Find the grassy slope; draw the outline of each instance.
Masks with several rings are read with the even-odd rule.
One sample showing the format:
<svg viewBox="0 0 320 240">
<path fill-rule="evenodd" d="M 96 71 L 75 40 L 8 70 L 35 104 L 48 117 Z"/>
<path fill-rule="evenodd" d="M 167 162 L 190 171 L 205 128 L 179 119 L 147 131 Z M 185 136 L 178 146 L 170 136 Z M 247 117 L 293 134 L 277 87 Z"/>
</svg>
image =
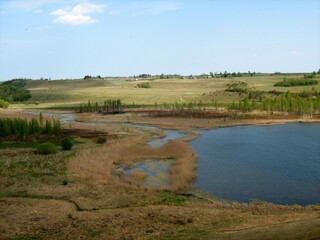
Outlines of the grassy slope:
<svg viewBox="0 0 320 240">
<path fill-rule="evenodd" d="M 34 80 L 28 82 L 27 86 L 30 90 L 32 95 L 30 102 L 40 101 L 39 107 L 45 107 L 51 105 L 67 104 L 73 104 L 81 102 L 86 102 L 87 100 L 100 102 L 110 98 L 120 98 L 124 103 L 131 104 L 142 104 L 167 103 L 195 101 L 211 102 L 212 100 L 216 100 L 220 102 L 229 102 L 240 99 L 237 93 L 233 93 L 225 92 L 226 84 L 233 81 L 246 81 L 257 90 L 274 90 L 299 92 L 305 90 L 310 90 L 314 87 L 315 89 L 320 90 L 320 84 L 314 86 L 292 87 L 287 88 L 279 87 L 273 87 L 274 83 L 282 80 L 284 76 L 259 76 L 255 77 L 228 78 L 206 79 L 158 79 L 150 81 L 151 88 L 136 88 L 137 83 L 143 82 L 147 80 L 135 81 L 128 81 L 124 78 L 114 79 L 66 80 L 46 81 Z M 303 77 L 298 75 L 294 77 Z"/>
</svg>

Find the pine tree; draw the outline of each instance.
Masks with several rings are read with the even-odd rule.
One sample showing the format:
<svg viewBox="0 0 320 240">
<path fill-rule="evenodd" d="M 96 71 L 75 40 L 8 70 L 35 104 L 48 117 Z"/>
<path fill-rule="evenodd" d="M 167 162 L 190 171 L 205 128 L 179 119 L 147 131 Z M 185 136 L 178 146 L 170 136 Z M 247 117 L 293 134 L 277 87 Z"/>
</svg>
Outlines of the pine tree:
<svg viewBox="0 0 320 240">
<path fill-rule="evenodd" d="M 43 132 L 47 134 L 52 134 L 52 125 L 50 121 L 46 120 L 46 122 L 45 127 Z"/>
<path fill-rule="evenodd" d="M 40 112 L 39 117 L 40 126 L 43 127 L 43 117 L 42 112 Z"/>
</svg>

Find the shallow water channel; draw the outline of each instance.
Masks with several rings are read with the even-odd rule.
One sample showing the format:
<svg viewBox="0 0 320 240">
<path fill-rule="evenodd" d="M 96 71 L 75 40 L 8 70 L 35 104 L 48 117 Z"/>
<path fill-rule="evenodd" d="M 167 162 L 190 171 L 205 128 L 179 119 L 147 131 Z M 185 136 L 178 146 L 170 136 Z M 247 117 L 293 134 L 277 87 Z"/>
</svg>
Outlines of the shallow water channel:
<svg viewBox="0 0 320 240">
<path fill-rule="evenodd" d="M 170 184 L 170 177 L 169 170 L 172 160 L 173 159 L 169 159 L 163 160 L 152 159 L 139 162 L 135 164 L 130 168 L 124 168 L 120 165 L 117 170 L 126 175 L 130 174 L 133 171 L 139 171 L 143 172 L 146 176 L 144 183 L 144 187 L 149 188 L 158 188 L 156 189 L 165 188 L 169 188 Z M 92 122 L 77 122 L 77 124 L 82 124 L 94 126 L 112 126 L 116 125 L 139 128 L 145 130 L 152 130 L 163 131 L 165 135 L 162 137 L 155 138 L 149 141 L 148 145 L 154 148 L 159 148 L 166 144 L 168 141 L 176 139 L 185 137 L 187 135 L 184 133 L 176 130 L 166 129 L 162 129 L 158 127 L 150 125 L 145 125 L 129 123 L 114 123 Z M 74 116 L 76 115 L 72 113 L 45 113 L 50 117 L 59 117 L 61 123 L 75 123 Z M 38 113 L 32 112 L 33 115 Z"/>
<path fill-rule="evenodd" d="M 226 200 L 242 202 L 249 202 L 253 200 L 258 200 L 281 204 L 299 204 L 303 205 L 320 203 L 320 124 L 312 123 L 290 123 L 290 124 L 266 126 L 243 126 L 206 130 L 201 130 L 201 135 L 189 143 L 198 155 L 197 177 L 194 182 L 194 188 L 204 191 Z M 172 160 L 161 160 L 151 159 L 133 165 L 130 169 L 123 169 L 123 174 L 128 174 L 132 171 L 139 170 L 146 174 L 145 187 L 156 188 L 166 188 L 170 183 L 169 169 Z M 151 140 L 148 144 L 155 148 L 163 146 L 170 140 L 185 137 L 185 133 L 174 130 L 162 129 L 154 126 L 126 123 L 108 123 L 91 122 L 82 124 L 95 125 L 115 125 L 130 126 L 147 130 L 160 130 L 165 132 L 165 137 Z M 59 116 L 61 122 L 74 122 L 74 114 L 57 114 L 53 113 L 48 116 Z"/>
</svg>

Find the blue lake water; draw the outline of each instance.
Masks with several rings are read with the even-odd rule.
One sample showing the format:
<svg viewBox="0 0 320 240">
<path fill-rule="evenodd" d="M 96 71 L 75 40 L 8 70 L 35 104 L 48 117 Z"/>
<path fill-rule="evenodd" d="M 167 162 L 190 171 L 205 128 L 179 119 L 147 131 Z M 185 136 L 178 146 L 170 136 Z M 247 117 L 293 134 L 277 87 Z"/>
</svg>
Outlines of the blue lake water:
<svg viewBox="0 0 320 240">
<path fill-rule="evenodd" d="M 168 141 L 185 137 L 187 135 L 184 133 L 179 131 L 173 130 L 166 129 L 168 130 L 164 130 L 166 135 L 164 137 L 160 138 L 156 138 L 148 142 L 148 143 L 151 147 L 156 148 L 160 147 L 166 144 Z"/>
<path fill-rule="evenodd" d="M 197 175 L 194 185 L 196 189 L 208 192 L 220 198 L 227 200 L 243 202 L 249 202 L 253 200 L 260 200 L 280 204 L 320 204 L 320 124 L 294 123 L 289 124 L 268 126 L 254 126 L 234 127 L 203 131 L 201 136 L 189 143 L 199 156 L 198 162 Z"/>
</svg>

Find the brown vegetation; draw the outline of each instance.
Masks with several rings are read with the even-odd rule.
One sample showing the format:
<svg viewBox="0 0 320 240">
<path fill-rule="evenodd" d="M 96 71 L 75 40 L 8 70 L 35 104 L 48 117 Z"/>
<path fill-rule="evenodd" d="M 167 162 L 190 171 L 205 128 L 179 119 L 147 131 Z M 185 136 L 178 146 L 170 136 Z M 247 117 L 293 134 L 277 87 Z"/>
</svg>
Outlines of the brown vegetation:
<svg viewBox="0 0 320 240">
<path fill-rule="evenodd" d="M 316 121 L 320 119 L 294 119 L 290 117 L 286 120 L 273 118 L 269 119 L 182 119 L 166 117 L 160 119 L 144 115 L 125 114 L 121 116 L 106 116 L 84 115 L 87 121 L 123 122 L 130 121 L 136 123 L 154 124 L 160 126 L 185 130 L 190 133 L 184 140 L 171 141 L 160 148 L 152 148 L 144 144 L 153 133 L 131 127 L 111 126 L 98 126 L 92 127 L 82 124 L 65 125 L 66 131 L 75 138 L 76 143 L 74 155 L 62 151 L 58 154 L 47 159 L 38 155 L 36 173 L 45 173 L 39 177 L 27 175 L 31 172 L 20 170 L 13 176 L 4 172 L 0 176 L 0 239 L 172 239 L 316 239 L 320 238 L 319 221 L 320 206 L 284 206 L 258 202 L 247 204 L 221 202 L 209 196 L 203 197 L 198 193 L 186 192 L 194 173 L 196 156 L 185 141 L 196 135 L 190 128 L 195 126 L 208 128 L 246 124 L 258 124 L 281 123 L 287 121 Z M 141 184 L 145 175 L 140 172 L 134 172 L 126 179 L 116 174 L 116 164 L 127 166 L 145 159 L 172 159 L 171 172 L 171 189 L 181 191 L 159 191 L 144 189 Z M 21 166 L 30 166 L 35 157 L 31 149 L 0 149 L 0 163 L 6 166 L 11 163 L 21 163 Z M 43 162 L 53 163 L 50 167 L 51 171 L 62 170 L 54 175 L 45 168 L 41 169 Z M 96 136 L 106 136 L 107 140 L 105 144 L 96 144 Z M 65 178 L 69 181 L 67 185 L 61 184 Z"/>
</svg>

